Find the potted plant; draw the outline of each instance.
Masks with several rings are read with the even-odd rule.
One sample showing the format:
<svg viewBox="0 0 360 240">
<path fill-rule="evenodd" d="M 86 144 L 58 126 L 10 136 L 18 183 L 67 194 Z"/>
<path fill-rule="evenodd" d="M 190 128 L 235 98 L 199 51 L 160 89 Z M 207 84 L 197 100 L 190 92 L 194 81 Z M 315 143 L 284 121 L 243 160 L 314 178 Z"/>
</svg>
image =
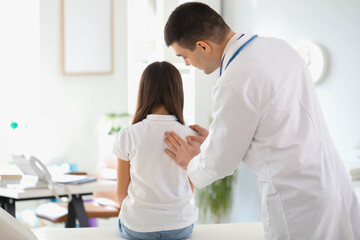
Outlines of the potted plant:
<svg viewBox="0 0 360 240">
<path fill-rule="evenodd" d="M 195 200 L 197 205 L 199 209 L 199 221 L 203 223 L 212 223 L 210 222 L 220 223 L 222 217 L 226 215 L 231 207 L 232 201 L 232 188 L 234 180 L 236 175 L 236 170 L 234 174 L 223 178 L 216 181 L 210 185 L 201 189 L 196 189 L 195 196 Z M 213 120 L 211 114 L 209 117 L 209 126 Z"/>
<path fill-rule="evenodd" d="M 131 116 L 129 113 L 125 112 L 126 113 L 109 113 L 105 115 L 106 120 L 110 123 L 110 128 L 107 134 L 109 135 L 113 135 L 117 133 L 124 127 L 125 127 L 129 126 L 131 118 Z"/>
<path fill-rule="evenodd" d="M 199 221 L 203 223 L 209 223 L 209 217 L 211 218 L 210 222 L 220 223 L 222 217 L 226 215 L 231 207 L 232 201 L 232 188 L 236 173 L 236 171 L 234 174 L 223 178 L 216 181 L 210 185 L 201 189 L 196 189 L 195 195 L 196 197 L 196 202 L 199 209 Z"/>
</svg>

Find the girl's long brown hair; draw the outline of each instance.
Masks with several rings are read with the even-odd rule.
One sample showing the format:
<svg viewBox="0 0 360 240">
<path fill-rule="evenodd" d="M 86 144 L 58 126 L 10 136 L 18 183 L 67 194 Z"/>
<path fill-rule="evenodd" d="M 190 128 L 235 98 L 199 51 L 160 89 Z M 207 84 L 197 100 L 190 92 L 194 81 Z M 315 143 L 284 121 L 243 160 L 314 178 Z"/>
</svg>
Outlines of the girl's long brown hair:
<svg viewBox="0 0 360 240">
<path fill-rule="evenodd" d="M 170 115 L 174 115 L 181 124 L 185 124 L 183 117 L 183 106 L 184 100 L 182 80 L 181 76 L 176 67 L 167 62 L 163 61 L 164 62 L 155 62 L 146 67 L 141 77 L 139 87 L 137 105 L 132 124 L 139 122 L 146 118 L 147 115 L 152 113 L 156 108 L 162 105 L 164 106 Z"/>
</svg>

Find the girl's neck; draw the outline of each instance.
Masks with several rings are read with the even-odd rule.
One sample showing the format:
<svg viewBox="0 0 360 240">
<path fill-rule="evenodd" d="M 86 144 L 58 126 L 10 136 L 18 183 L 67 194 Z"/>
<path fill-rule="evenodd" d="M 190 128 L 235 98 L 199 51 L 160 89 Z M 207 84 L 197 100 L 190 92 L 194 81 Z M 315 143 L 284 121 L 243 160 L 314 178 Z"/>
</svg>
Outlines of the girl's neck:
<svg viewBox="0 0 360 240">
<path fill-rule="evenodd" d="M 165 107 L 162 105 L 156 108 L 152 111 L 152 114 L 167 115 L 169 114 Z"/>
</svg>

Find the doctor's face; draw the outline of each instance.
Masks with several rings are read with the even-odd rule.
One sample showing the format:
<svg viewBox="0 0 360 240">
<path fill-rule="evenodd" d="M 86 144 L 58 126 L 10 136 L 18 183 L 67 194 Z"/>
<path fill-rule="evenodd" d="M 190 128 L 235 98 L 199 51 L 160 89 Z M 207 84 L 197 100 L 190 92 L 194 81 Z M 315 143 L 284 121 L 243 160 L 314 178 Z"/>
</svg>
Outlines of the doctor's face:
<svg viewBox="0 0 360 240">
<path fill-rule="evenodd" d="M 199 48 L 197 47 L 192 51 L 186 48 L 184 48 L 180 46 L 175 42 L 171 45 L 175 52 L 177 56 L 181 57 L 183 58 L 186 65 L 187 66 L 191 65 L 205 72 L 205 74 L 209 74 L 216 70 L 218 66 L 212 66 L 210 58 Z"/>
</svg>

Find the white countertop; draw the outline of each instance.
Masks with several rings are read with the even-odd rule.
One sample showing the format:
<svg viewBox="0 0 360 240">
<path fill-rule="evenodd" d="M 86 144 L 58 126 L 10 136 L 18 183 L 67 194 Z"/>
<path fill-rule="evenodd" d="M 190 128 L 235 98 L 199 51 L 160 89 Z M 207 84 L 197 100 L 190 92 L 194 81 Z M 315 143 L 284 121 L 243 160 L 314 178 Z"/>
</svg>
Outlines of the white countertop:
<svg viewBox="0 0 360 240">
<path fill-rule="evenodd" d="M 195 225 L 192 236 L 189 240 L 243 240 L 264 240 L 264 233 L 262 223 L 230 223 L 228 224 L 217 224 Z M 101 228 L 83 228 L 61 229 L 56 228 L 37 229 L 33 231 L 39 240 L 93 240 L 103 239 L 110 240 L 116 240 L 123 239 L 116 227 L 103 227 Z"/>
</svg>

